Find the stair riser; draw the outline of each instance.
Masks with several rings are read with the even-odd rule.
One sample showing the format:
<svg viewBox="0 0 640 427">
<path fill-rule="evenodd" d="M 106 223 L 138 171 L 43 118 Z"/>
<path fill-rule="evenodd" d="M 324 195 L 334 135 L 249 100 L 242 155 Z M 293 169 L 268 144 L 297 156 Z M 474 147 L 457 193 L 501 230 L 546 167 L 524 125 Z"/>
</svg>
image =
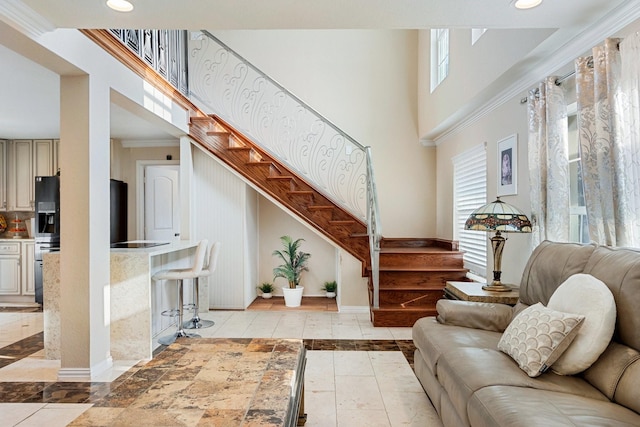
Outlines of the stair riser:
<svg viewBox="0 0 640 427">
<path fill-rule="evenodd" d="M 435 254 L 407 253 L 380 253 L 380 263 L 381 267 L 416 267 L 420 266 L 439 267 L 448 267 L 463 268 L 463 254 L 454 252 L 447 254 L 443 254 L 439 253 Z"/>
<path fill-rule="evenodd" d="M 415 272 L 380 272 L 379 279 L 380 288 L 404 287 L 411 286 L 437 286 L 443 288 L 447 281 L 464 281 L 466 278 L 466 274 L 464 271 L 458 272 L 442 272 L 438 271 L 424 272 Z"/>
<path fill-rule="evenodd" d="M 379 294 L 379 303 L 381 308 L 388 304 L 405 304 L 406 307 L 416 308 L 417 307 L 423 307 L 431 309 L 434 309 L 436 302 L 444 297 L 444 290 L 432 290 L 426 291 L 422 290 L 408 291 L 387 291 L 381 290 Z"/>
<path fill-rule="evenodd" d="M 435 316 L 437 313 L 434 308 L 433 310 L 425 310 L 417 312 L 400 310 L 388 311 L 382 311 L 372 310 L 373 325 L 377 327 L 411 327 L 420 318 L 431 316 Z"/>
</svg>

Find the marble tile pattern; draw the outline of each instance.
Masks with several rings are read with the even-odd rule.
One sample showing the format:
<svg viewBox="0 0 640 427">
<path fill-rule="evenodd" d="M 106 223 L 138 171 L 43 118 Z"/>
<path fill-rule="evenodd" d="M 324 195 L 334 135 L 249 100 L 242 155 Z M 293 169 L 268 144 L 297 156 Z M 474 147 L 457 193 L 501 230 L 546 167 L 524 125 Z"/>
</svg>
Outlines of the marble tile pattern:
<svg viewBox="0 0 640 427">
<path fill-rule="evenodd" d="M 322 312 L 214 311 L 203 313 L 203 317 L 217 321 L 214 327 L 200 330 L 203 339 L 184 339 L 170 347 L 159 346 L 150 361 L 124 363 L 110 377 L 88 382 L 61 382 L 55 379 L 58 365 L 48 367 L 43 365 L 56 362 L 43 359 L 42 313 L 3 313 L 0 308 L 0 328 L 10 324 L 9 330 L 26 329 L 33 334 L 19 339 L 9 345 L 0 345 L 0 425 L 25 427 L 100 426 L 262 426 L 266 418 L 272 421 L 282 409 L 274 400 L 275 390 L 285 390 L 291 378 L 277 370 L 267 374 L 270 366 L 287 367 L 287 359 L 272 358 L 273 348 L 270 344 L 282 336 L 295 338 L 294 342 L 303 342 L 307 357 L 305 380 L 305 411 L 308 415 L 306 427 L 414 426 L 442 427 L 438 417 L 412 371 L 414 346 L 410 338 L 410 328 L 372 328 L 366 314 L 350 314 Z M 26 326 L 39 321 L 3 317 L 3 316 L 40 316 L 40 328 L 34 334 Z M 233 405 L 253 403 L 252 409 L 244 412 Z M 225 343 L 215 350 L 211 342 Z M 239 375 L 229 374 L 234 370 L 242 373 L 242 382 Z M 253 399 L 249 401 L 249 390 L 254 389 Z M 230 391 L 234 397 L 222 397 Z M 292 323 L 304 326 L 293 328 Z M 263 337 L 258 340 L 251 335 Z"/>
<path fill-rule="evenodd" d="M 94 405 L 69 425 L 74 426 L 95 425 L 96 420 L 102 420 L 109 425 L 193 425 L 224 425 L 235 419 L 237 425 L 268 426 L 284 426 L 287 418 L 296 372 L 304 357 L 304 348 L 301 340 L 265 339 L 180 339 L 170 346 L 107 394 L 91 385 L 82 391 Z M 61 391 L 55 388 L 54 393 Z"/>
</svg>

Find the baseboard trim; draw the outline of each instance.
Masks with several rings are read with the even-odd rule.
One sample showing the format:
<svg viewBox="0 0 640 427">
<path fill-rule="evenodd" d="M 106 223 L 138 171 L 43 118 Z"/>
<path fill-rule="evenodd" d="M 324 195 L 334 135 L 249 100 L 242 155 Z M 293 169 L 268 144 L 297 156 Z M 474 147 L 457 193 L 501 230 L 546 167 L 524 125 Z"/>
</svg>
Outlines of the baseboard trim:
<svg viewBox="0 0 640 427">
<path fill-rule="evenodd" d="M 348 314 L 368 314 L 369 312 L 369 307 L 367 306 L 339 306 L 338 309 L 339 313 Z"/>
<path fill-rule="evenodd" d="M 113 360 L 111 356 L 98 364 L 90 368 L 61 368 L 58 372 L 58 380 L 63 381 L 90 381 L 105 373 L 105 372 L 113 367 Z"/>
</svg>

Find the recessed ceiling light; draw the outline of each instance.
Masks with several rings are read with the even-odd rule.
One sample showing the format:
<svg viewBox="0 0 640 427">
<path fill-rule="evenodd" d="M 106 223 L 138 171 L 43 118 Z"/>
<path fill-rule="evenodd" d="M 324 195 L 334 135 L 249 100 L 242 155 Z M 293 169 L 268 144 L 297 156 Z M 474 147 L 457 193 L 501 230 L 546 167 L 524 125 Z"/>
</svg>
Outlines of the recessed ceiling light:
<svg viewBox="0 0 640 427">
<path fill-rule="evenodd" d="M 132 11 L 134 7 L 133 4 L 126 0 L 107 0 L 106 2 L 107 6 L 116 11 L 123 12 L 128 12 Z"/>
<path fill-rule="evenodd" d="M 515 3 L 515 7 L 519 9 L 528 9 L 533 8 L 541 4 L 543 0 L 517 0 Z"/>
</svg>

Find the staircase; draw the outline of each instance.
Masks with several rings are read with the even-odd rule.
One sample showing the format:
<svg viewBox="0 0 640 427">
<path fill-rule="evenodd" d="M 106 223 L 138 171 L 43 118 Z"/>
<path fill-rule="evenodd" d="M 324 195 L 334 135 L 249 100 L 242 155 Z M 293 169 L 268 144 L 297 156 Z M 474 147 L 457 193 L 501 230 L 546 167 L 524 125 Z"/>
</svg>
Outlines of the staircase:
<svg viewBox="0 0 640 427">
<path fill-rule="evenodd" d="M 247 180 L 305 220 L 309 224 L 363 263 L 363 277 L 366 273 L 366 267 L 370 256 L 367 227 L 363 222 L 331 201 L 287 167 L 221 119 L 215 116 L 191 117 L 190 136 L 210 152 L 240 174 Z"/>
<path fill-rule="evenodd" d="M 370 237 L 364 220 L 367 215 L 363 210 L 357 217 L 359 197 L 377 193 L 367 189 L 361 177 L 372 178 L 373 170 L 364 171 L 364 164 L 353 163 L 348 151 L 366 149 L 242 58 L 206 31 L 199 47 L 189 53 L 189 70 L 196 74 L 201 73 L 204 78 L 190 87 L 190 94 L 209 106 L 211 111 L 225 111 L 229 117 L 264 117 L 263 101 L 273 95 L 277 101 L 270 104 L 269 114 L 276 106 L 278 114 L 285 115 L 286 110 L 296 114 L 296 120 L 287 122 L 287 132 L 296 134 L 299 142 L 309 150 L 316 150 L 308 144 L 326 138 L 322 143 L 334 155 L 333 162 L 346 165 L 340 178 L 343 182 L 363 185 L 345 190 L 350 202 L 343 207 L 335 203 L 298 174 L 218 116 L 206 116 L 192 101 L 168 86 L 161 76 L 140 58 L 140 52 L 132 54 L 130 47 L 114 36 L 120 30 L 81 30 L 84 34 L 142 77 L 152 82 L 191 113 L 190 137 L 249 182 L 293 212 L 321 233 L 362 262 L 362 275 L 369 278 L 369 296 L 371 304 L 371 318 L 375 326 L 411 326 L 418 318 L 435 314 L 435 304 L 442 296 L 446 280 L 465 280 L 462 257 L 456 242 L 433 239 L 382 239 L 379 255 L 379 307 L 373 307 L 373 276 L 370 247 L 379 240 L 379 225 L 376 220 Z M 324 160 L 313 157 L 310 163 L 296 165 L 300 171 L 315 166 Z M 267 140 L 280 143 L 281 135 L 276 132 Z M 356 157 L 361 159 L 369 155 L 360 150 Z M 283 148 L 267 145 L 274 153 Z M 262 143 L 260 126 L 255 136 Z M 376 202 L 369 204 L 376 206 L 374 217 L 378 217 Z M 245 78 L 236 78 L 239 70 Z M 217 87 L 219 92 L 208 92 Z M 326 167 L 323 172 L 334 170 Z M 264 90 L 258 94 L 258 87 Z"/>
<path fill-rule="evenodd" d="M 443 298 L 446 281 L 465 281 L 467 271 L 463 266 L 463 252 L 459 251 L 457 242 L 434 239 L 383 239 L 381 243 L 379 267 L 379 308 L 371 308 L 371 316 L 374 326 L 404 327 L 413 325 L 418 318 L 436 315 L 435 305 L 438 300 Z M 371 302 L 373 297 L 373 286 L 369 284 L 369 297 Z"/>
<path fill-rule="evenodd" d="M 257 187 L 298 215 L 317 230 L 362 262 L 363 277 L 369 277 L 369 299 L 373 302 L 373 291 L 369 243 L 366 224 L 335 204 L 287 167 L 221 119 L 215 116 L 191 117 L 190 136 L 210 152 Z M 411 326 L 419 317 L 435 315 L 435 302 L 443 296 L 445 282 L 449 280 L 464 281 L 466 272 L 462 265 L 462 252 L 458 251 L 457 243 L 435 239 L 383 239 L 381 244 L 379 276 L 380 287 L 379 308 L 371 308 L 371 316 L 374 326 Z"/>
</svg>

